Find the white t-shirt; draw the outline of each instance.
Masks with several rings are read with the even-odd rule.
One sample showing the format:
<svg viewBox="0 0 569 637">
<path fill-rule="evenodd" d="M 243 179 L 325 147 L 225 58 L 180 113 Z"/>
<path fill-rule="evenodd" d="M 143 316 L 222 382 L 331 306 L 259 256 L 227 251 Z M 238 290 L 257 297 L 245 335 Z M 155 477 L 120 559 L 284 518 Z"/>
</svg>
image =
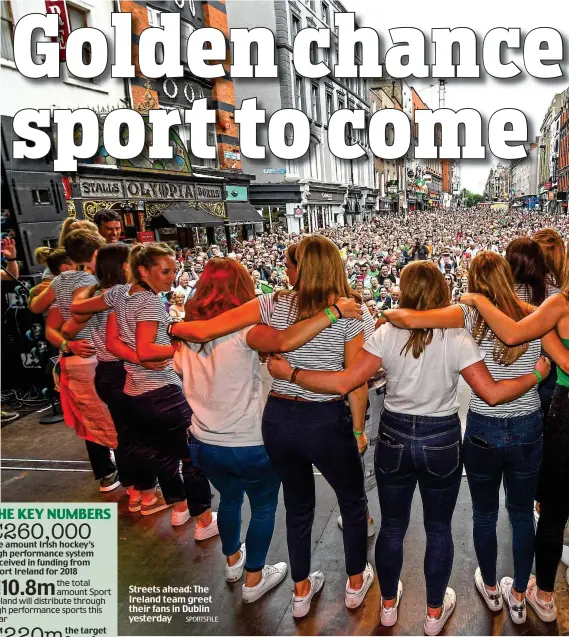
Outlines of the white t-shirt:
<svg viewBox="0 0 569 637">
<path fill-rule="evenodd" d="M 258 352 L 250 348 L 247 343 L 247 335 L 251 327 L 206 343 L 202 349 L 201 344 L 186 343 L 174 354 L 173 369 L 182 377 L 183 391 L 192 410 L 191 433 L 202 442 L 213 445 L 238 447 L 263 445 L 261 425 L 264 402 L 262 394 L 261 371 Z"/>
<path fill-rule="evenodd" d="M 409 330 L 399 329 L 390 324 L 383 324 L 364 345 L 364 349 L 382 359 L 382 365 L 385 370 L 386 386 L 385 408 L 392 412 L 405 414 L 440 417 L 458 413 L 457 388 L 460 371 L 483 359 L 483 355 L 471 335 L 464 328 L 456 329 L 434 330 L 432 341 L 418 359 L 414 358 L 410 350 L 405 356 L 401 351 L 405 347 L 410 334 Z"/>
</svg>

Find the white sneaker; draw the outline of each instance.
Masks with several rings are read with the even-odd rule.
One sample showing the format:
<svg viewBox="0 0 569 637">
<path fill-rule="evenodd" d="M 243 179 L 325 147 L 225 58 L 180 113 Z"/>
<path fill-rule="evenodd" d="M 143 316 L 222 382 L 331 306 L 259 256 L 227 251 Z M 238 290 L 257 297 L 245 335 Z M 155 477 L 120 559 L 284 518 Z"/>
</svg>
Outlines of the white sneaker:
<svg viewBox="0 0 569 637">
<path fill-rule="evenodd" d="M 370 538 L 374 536 L 375 534 L 375 524 L 373 519 L 372 518 L 368 518 L 368 524 L 367 537 Z M 343 530 L 343 520 L 341 515 L 340 515 L 337 520 L 339 528 Z"/>
<path fill-rule="evenodd" d="M 237 562 L 233 566 L 229 566 L 226 562 L 225 568 L 226 580 L 228 582 L 235 582 L 239 580 L 242 576 L 246 559 L 246 548 L 244 542 L 240 547 L 241 556 Z"/>
<path fill-rule="evenodd" d="M 352 589 L 349 585 L 349 577 L 346 584 L 345 595 L 345 604 L 347 608 L 354 609 L 359 607 L 362 603 L 375 578 L 375 574 L 373 568 L 370 563 L 367 563 L 363 573 L 363 583 L 361 589 Z"/>
<path fill-rule="evenodd" d="M 532 575 L 529 580 L 526 592 L 526 599 L 541 620 L 545 622 L 552 622 L 556 620 L 557 616 L 557 612 L 555 600 L 552 596 L 552 602 L 545 602 L 538 597 L 537 592 L 537 585 L 535 576 Z"/>
<path fill-rule="evenodd" d="M 252 587 L 242 586 L 242 596 L 243 602 L 248 603 L 254 602 L 264 595 L 267 592 L 277 585 L 284 579 L 287 573 L 287 565 L 285 562 L 281 562 L 274 565 L 265 565 L 262 571 L 262 579 L 256 586 Z"/>
<path fill-rule="evenodd" d="M 380 621 L 382 625 L 386 627 L 390 627 L 394 625 L 397 621 L 398 615 L 398 608 L 403 592 L 403 586 L 401 581 L 399 581 L 398 586 L 397 595 L 395 603 L 392 607 L 388 608 L 384 607 L 383 602 L 383 597 L 381 597 L 381 602 Z"/>
<path fill-rule="evenodd" d="M 495 592 L 488 591 L 484 583 L 479 566 L 475 572 L 475 584 L 477 589 L 483 598 L 490 610 L 495 611 L 500 611 L 503 607 L 503 598 L 499 587 L 497 587 Z"/>
<path fill-rule="evenodd" d="M 569 567 L 569 547 L 568 545 L 564 545 L 563 547 L 561 560 L 565 565 Z"/>
<path fill-rule="evenodd" d="M 310 592 L 306 595 L 302 597 L 293 595 L 293 604 L 292 609 L 293 617 L 297 618 L 301 618 L 307 615 L 310 609 L 312 599 L 321 589 L 325 580 L 324 574 L 320 571 L 315 571 L 309 575 L 308 579 L 309 579 L 311 586 Z"/>
<path fill-rule="evenodd" d="M 189 510 L 187 508 L 183 511 L 176 511 L 174 508 L 171 513 L 171 523 L 173 527 L 183 526 L 191 517 Z"/>
<path fill-rule="evenodd" d="M 424 627 L 424 631 L 426 635 L 433 636 L 438 635 L 443 628 L 446 622 L 456 607 L 456 594 L 454 590 L 449 587 L 447 587 L 443 602 L 441 617 L 437 618 L 426 616 Z"/>
<path fill-rule="evenodd" d="M 207 539 L 215 536 L 219 534 L 217 522 L 217 513 L 212 511 L 212 521 L 207 527 L 203 527 L 196 525 L 194 532 L 194 539 L 199 541 Z"/>
<path fill-rule="evenodd" d="M 500 588 L 504 599 L 508 603 L 511 618 L 514 623 L 519 625 L 525 623 L 527 616 L 526 602 L 525 598 L 520 602 L 514 598 L 512 592 L 513 582 L 513 578 L 509 577 L 503 577 L 500 583 Z"/>
</svg>

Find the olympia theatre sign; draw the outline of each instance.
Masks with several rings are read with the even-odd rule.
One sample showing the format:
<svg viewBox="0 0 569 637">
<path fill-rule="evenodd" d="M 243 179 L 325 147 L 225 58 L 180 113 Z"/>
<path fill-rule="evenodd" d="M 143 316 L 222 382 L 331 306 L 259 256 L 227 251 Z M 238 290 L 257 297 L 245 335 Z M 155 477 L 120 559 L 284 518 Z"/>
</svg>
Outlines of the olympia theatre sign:
<svg viewBox="0 0 569 637">
<path fill-rule="evenodd" d="M 87 179 L 81 178 L 80 183 L 81 197 L 97 197 L 107 199 L 117 199 L 134 198 L 160 200 L 223 200 L 221 186 L 213 185 L 196 184 L 184 182 L 176 182 L 137 180 L 117 180 Z"/>
</svg>

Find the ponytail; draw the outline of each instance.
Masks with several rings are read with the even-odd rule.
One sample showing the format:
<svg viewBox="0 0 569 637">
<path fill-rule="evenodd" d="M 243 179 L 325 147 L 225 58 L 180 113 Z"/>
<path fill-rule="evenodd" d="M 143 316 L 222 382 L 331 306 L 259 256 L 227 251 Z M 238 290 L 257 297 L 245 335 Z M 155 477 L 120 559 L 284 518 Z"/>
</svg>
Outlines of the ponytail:
<svg viewBox="0 0 569 637">
<path fill-rule="evenodd" d="M 137 244 L 131 249 L 129 257 L 129 263 L 132 277 L 135 283 L 140 283 L 141 279 L 139 269 L 142 266 L 148 269 L 155 265 L 155 260 L 161 257 L 175 257 L 175 252 L 165 243 L 154 243 Z"/>
</svg>

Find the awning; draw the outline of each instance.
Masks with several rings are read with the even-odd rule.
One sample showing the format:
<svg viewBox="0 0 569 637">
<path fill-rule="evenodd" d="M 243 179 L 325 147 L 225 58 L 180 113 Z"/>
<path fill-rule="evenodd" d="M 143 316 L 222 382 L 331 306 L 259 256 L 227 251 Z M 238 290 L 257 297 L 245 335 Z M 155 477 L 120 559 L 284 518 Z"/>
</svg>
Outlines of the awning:
<svg viewBox="0 0 569 637">
<path fill-rule="evenodd" d="M 227 201 L 226 206 L 229 223 L 263 223 L 263 216 L 259 214 L 255 208 L 248 202 L 235 202 Z"/>
<path fill-rule="evenodd" d="M 213 215 L 202 209 L 192 206 L 189 202 L 183 201 L 179 201 L 169 205 L 164 211 L 162 216 L 173 226 L 180 227 L 210 226 L 223 225 L 223 218 Z"/>
</svg>

